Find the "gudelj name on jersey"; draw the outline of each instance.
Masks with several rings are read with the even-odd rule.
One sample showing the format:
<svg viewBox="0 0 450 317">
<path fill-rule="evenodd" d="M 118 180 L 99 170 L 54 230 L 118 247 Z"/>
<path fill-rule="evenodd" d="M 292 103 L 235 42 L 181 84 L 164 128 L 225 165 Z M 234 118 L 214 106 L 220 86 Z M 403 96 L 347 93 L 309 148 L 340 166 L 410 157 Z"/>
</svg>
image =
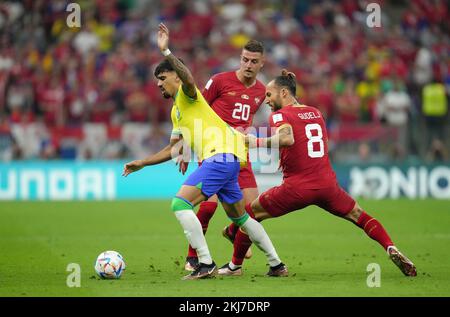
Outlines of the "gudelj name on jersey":
<svg viewBox="0 0 450 317">
<path fill-rule="evenodd" d="M 99 200 L 107 200 L 116 198 L 116 176 L 114 171 L 87 168 L 83 169 L 75 170 L 60 168 L 56 168 L 48 170 L 28 168 L 21 169 L 9 169 L 0 173 L 0 200 L 71 200 L 86 200 L 90 199 Z"/>
<path fill-rule="evenodd" d="M 445 166 L 440 166 L 428 168 L 424 167 L 410 167 L 403 171 L 397 167 L 390 167 L 386 168 L 375 166 L 366 168 L 354 167 L 350 169 L 350 184 L 348 189 L 350 194 L 354 196 L 379 199 L 388 198 L 398 198 L 403 196 L 409 198 L 423 198 L 450 199 L 450 168 Z"/>
</svg>

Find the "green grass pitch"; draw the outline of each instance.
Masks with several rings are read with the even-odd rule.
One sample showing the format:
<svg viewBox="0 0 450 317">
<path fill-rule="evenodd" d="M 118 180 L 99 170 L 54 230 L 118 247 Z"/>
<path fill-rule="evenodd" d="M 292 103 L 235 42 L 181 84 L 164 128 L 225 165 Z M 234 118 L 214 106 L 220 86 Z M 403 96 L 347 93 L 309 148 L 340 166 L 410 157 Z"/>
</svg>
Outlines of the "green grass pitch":
<svg viewBox="0 0 450 317">
<path fill-rule="evenodd" d="M 333 216 L 313 206 L 280 218 L 267 220 L 263 223 L 282 259 L 289 266 L 290 276 L 286 278 L 269 278 L 264 276 L 268 269 L 263 254 L 254 247 L 254 257 L 245 262 L 244 276 L 240 277 L 218 277 L 206 280 L 181 281 L 187 247 L 181 227 L 170 211 L 170 201 L 72 202 L 0 202 L 0 296 L 122 296 L 181 297 L 238 296 L 264 297 L 343 296 L 450 296 L 450 201 L 420 200 L 406 200 L 360 201 L 361 206 L 382 223 L 398 246 L 418 266 L 417 278 L 406 278 L 390 261 L 382 248 L 351 223 Z M 226 263 L 232 255 L 232 245 L 220 235 L 221 230 L 228 222 L 221 208 L 211 220 L 207 238 L 212 255 L 218 266 Z M 98 254 L 106 250 L 116 250 L 123 254 L 128 267 L 120 280 L 101 280 L 95 276 L 93 265 Z M 67 288 L 66 281 L 69 274 L 66 270 L 68 263 L 78 263 L 81 268 L 81 288 Z M 369 288 L 366 282 L 369 274 L 366 267 L 371 263 L 379 263 L 381 272 L 381 286 Z"/>
</svg>

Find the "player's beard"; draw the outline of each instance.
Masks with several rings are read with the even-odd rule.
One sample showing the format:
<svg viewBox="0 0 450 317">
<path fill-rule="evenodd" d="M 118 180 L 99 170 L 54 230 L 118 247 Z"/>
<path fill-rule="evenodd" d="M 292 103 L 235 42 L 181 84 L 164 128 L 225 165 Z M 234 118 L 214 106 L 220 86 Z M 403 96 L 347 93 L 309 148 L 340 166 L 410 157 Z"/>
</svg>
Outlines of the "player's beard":
<svg viewBox="0 0 450 317">
<path fill-rule="evenodd" d="M 273 102 L 272 112 L 275 112 L 281 109 L 282 108 L 281 103 L 275 102 Z"/>
<path fill-rule="evenodd" d="M 171 98 L 171 95 L 164 89 L 162 89 L 160 88 L 162 94 L 165 99 L 167 99 Z"/>
</svg>

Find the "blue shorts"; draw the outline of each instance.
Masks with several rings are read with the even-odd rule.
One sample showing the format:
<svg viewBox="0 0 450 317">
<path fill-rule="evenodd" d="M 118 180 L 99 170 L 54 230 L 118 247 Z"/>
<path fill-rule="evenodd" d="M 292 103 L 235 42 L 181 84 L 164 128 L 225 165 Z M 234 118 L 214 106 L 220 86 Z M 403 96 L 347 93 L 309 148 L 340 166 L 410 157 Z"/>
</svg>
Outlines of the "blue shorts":
<svg viewBox="0 0 450 317">
<path fill-rule="evenodd" d="M 217 154 L 204 160 L 201 165 L 191 174 L 189 176 L 183 185 L 188 185 L 197 187 L 201 189 L 202 193 L 207 199 L 215 194 L 217 194 L 220 201 L 230 204 L 240 201 L 243 197 L 239 186 L 238 179 L 240 168 L 239 160 L 232 154 L 225 154 Z"/>
</svg>

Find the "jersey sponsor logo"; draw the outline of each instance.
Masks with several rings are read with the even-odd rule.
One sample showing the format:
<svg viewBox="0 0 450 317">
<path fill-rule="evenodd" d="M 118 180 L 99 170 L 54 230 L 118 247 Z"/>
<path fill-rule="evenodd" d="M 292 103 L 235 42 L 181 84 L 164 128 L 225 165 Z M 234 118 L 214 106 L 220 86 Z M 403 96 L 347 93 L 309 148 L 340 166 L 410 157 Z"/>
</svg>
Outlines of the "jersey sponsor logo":
<svg viewBox="0 0 450 317">
<path fill-rule="evenodd" d="M 180 120 L 181 116 L 180 112 L 178 108 L 176 108 L 176 116 L 177 120 Z"/>
<path fill-rule="evenodd" d="M 236 95 L 236 92 L 232 91 L 231 92 L 227 92 L 227 95 L 234 96 Z"/>
<path fill-rule="evenodd" d="M 211 80 L 210 78 L 205 87 L 206 90 L 208 90 L 213 82 L 212 78 Z"/>
<path fill-rule="evenodd" d="M 248 95 L 244 94 L 240 96 L 242 97 L 240 98 L 247 100 L 251 99 L 250 98 Z"/>
<path fill-rule="evenodd" d="M 283 121 L 283 118 L 281 113 L 273 115 L 273 123 L 276 124 L 278 122 Z"/>
<path fill-rule="evenodd" d="M 259 104 L 260 102 L 260 98 L 256 97 L 255 96 L 255 100 L 254 98 L 256 104 Z"/>
</svg>

